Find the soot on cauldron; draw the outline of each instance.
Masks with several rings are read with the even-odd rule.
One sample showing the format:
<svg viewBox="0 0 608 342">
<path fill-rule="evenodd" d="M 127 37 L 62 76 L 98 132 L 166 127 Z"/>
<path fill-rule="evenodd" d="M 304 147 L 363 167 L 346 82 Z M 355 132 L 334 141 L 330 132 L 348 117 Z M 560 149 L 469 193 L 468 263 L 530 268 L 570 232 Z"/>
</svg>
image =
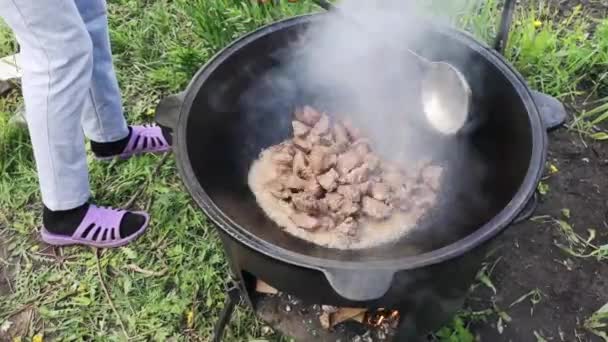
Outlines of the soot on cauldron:
<svg viewBox="0 0 608 342">
<path fill-rule="evenodd" d="M 443 170 L 440 166 L 418 162 L 411 165 L 401 165 L 382 159 L 372 150 L 372 142 L 366 138 L 362 132 L 346 121 L 333 120 L 328 116 L 308 106 L 294 112 L 295 119 L 292 123 L 294 137 L 264 150 L 252 166 L 249 175 L 249 184 L 259 204 L 266 214 L 289 233 L 322 246 L 343 249 L 367 248 L 389 242 L 399 238 L 413 228 L 427 210 L 434 206 Z"/>
</svg>

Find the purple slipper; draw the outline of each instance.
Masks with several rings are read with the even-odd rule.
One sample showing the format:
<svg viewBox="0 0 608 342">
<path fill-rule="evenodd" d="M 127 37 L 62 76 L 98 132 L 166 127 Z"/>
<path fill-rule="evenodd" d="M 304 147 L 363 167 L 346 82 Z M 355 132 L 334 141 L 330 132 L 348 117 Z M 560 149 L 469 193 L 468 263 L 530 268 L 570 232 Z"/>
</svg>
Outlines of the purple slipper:
<svg viewBox="0 0 608 342">
<path fill-rule="evenodd" d="M 171 146 L 163 136 L 161 128 L 155 125 L 140 125 L 136 126 L 131 126 L 131 135 L 124 151 L 120 154 L 108 157 L 97 157 L 98 160 L 111 160 L 115 158 L 123 159 L 127 159 L 135 155 L 147 153 L 163 153 L 171 150 Z"/>
<path fill-rule="evenodd" d="M 141 215 L 145 217 L 145 221 L 141 228 L 129 236 L 125 237 L 120 237 L 120 224 L 123 217 L 128 211 L 101 207 L 90 205 L 85 217 L 72 236 L 68 236 L 50 233 L 44 226 L 41 230 L 41 237 L 44 242 L 50 245 L 60 246 L 73 245 L 83 245 L 101 248 L 110 248 L 123 246 L 134 240 L 144 233 L 149 223 L 149 215 L 144 212 L 132 212 L 135 214 Z"/>
</svg>

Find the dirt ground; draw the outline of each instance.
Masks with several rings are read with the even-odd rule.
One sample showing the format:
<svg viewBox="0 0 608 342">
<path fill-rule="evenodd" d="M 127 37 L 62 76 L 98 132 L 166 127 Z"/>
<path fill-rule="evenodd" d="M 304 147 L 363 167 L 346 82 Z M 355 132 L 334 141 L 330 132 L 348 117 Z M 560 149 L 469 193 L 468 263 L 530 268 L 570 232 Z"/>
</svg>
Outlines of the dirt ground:
<svg viewBox="0 0 608 342">
<path fill-rule="evenodd" d="M 579 5 L 582 6 L 585 12 L 596 18 L 605 18 L 608 11 L 608 0 L 551 0 L 548 2 L 552 4 L 559 9 L 560 16 L 566 17 L 570 15 L 574 7 Z"/>
<path fill-rule="evenodd" d="M 608 263 L 591 258 L 585 259 L 570 256 L 557 247 L 556 243 L 565 243 L 565 237 L 554 222 L 545 223 L 528 221 L 510 228 L 493 243 L 496 250 L 490 261 L 500 258 L 490 278 L 497 289 L 496 296 L 486 287 L 478 288 L 469 300 L 471 307 L 480 310 L 493 307 L 493 303 L 512 318 L 511 323 L 506 323 L 503 332 L 499 333 L 497 320 L 479 324 L 473 328 L 482 341 L 510 341 L 515 342 L 542 341 L 538 335 L 549 341 L 602 341 L 583 329 L 583 322 L 608 301 L 606 286 L 608 279 Z M 597 236 L 594 242 L 599 245 L 608 243 L 608 230 L 607 219 L 608 199 L 605 194 L 608 184 L 608 145 L 599 143 L 585 147 L 577 135 L 561 129 L 550 134 L 549 161 L 560 170 L 545 181 L 549 186 L 549 190 L 542 200 L 533 216 L 549 215 L 555 218 L 563 218 L 562 209 L 569 208 L 571 218 L 567 220 L 578 234 L 584 237 L 589 237 L 588 229 L 596 229 Z M 537 288 L 543 296 L 531 313 L 532 304 L 529 298 L 509 308 L 510 304 Z"/>
</svg>

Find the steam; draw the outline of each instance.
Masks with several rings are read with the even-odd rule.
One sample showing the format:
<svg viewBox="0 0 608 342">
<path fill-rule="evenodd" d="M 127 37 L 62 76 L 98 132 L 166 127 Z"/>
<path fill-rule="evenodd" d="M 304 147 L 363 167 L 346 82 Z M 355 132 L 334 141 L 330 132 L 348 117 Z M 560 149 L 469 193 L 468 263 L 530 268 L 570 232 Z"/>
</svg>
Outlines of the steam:
<svg viewBox="0 0 608 342">
<path fill-rule="evenodd" d="M 329 113 L 350 120 L 372 138 L 376 150 L 386 158 L 405 161 L 445 153 L 449 141 L 441 139 L 425 126 L 420 93 L 421 65 L 417 58 L 407 52 L 406 48 L 429 55 L 446 55 L 446 51 L 428 36 L 426 22 L 447 24 L 462 8 L 470 5 L 471 0 L 455 0 L 433 1 L 432 5 L 444 10 L 437 14 L 427 5 L 421 5 L 422 1 L 406 0 L 348 0 L 339 3 L 340 13 L 330 13 L 313 25 L 300 37 L 299 48 L 292 49 L 283 56 L 281 69 L 277 71 L 276 79 L 280 79 L 279 74 L 295 79 L 301 94 L 314 94 L 307 104 L 317 105 Z M 449 11 L 441 3 L 450 4 Z M 447 52 L 451 56 L 458 52 Z"/>
<path fill-rule="evenodd" d="M 443 197 L 452 203 L 450 212 L 485 211 L 485 195 L 477 195 L 481 189 L 480 181 L 487 171 L 474 150 L 470 149 L 466 142 L 434 132 L 427 124 L 421 105 L 420 84 L 422 70 L 417 58 L 403 48 L 408 48 L 432 60 L 445 57 L 463 67 L 471 60 L 464 50 L 447 51 L 450 46 L 442 46 L 428 30 L 429 23 L 447 25 L 466 8 L 472 8 L 481 0 L 436 0 L 430 1 L 408 0 L 345 0 L 339 3 L 340 13 L 329 13 L 320 17 L 305 31 L 298 34 L 288 47 L 275 52 L 271 59 L 275 67 L 261 66 L 264 74 L 255 73 L 255 80 L 249 90 L 242 95 L 240 106 L 249 112 L 242 126 L 244 130 L 253 127 L 259 128 L 241 135 L 249 140 L 243 142 L 250 160 L 256 159 L 261 149 L 280 142 L 289 136 L 291 114 L 296 107 L 310 105 L 338 118 L 349 120 L 369 137 L 375 151 L 386 159 L 406 165 L 417 160 L 452 158 L 466 161 L 467 165 L 449 167 L 455 174 L 458 190 L 466 189 L 473 199 L 456 193 Z M 465 75 L 471 85 L 480 82 L 479 74 L 472 80 L 471 68 Z"/>
</svg>

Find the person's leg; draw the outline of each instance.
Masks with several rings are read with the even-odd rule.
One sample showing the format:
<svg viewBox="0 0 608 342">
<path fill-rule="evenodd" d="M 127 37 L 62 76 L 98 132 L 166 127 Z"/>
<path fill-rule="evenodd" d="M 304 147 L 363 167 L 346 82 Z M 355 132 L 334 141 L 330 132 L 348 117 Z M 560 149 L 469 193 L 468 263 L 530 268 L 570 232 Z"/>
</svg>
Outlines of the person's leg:
<svg viewBox="0 0 608 342">
<path fill-rule="evenodd" d="M 92 66 L 92 44 L 82 21 L 72 0 L 48 0 L 42 1 L 20 0 L 0 0 L 0 15 L 12 29 L 21 47 L 22 65 L 23 72 L 22 85 L 26 111 L 26 116 L 35 158 L 43 201 L 46 207 L 52 210 L 69 210 L 84 204 L 90 196 L 84 137 L 80 123 L 80 118 L 90 82 Z"/>
<path fill-rule="evenodd" d="M 71 244 L 76 243 L 107 247 L 122 245 L 143 233 L 149 220 L 145 213 L 130 213 L 88 205 L 90 195 L 84 137 L 80 120 L 90 87 L 93 64 L 91 40 L 73 0 L 48 0 L 42 1 L 20 0 L 0 0 L 0 15 L 13 30 L 21 47 L 23 76 L 22 81 L 27 120 L 35 157 L 44 207 L 42 237 L 44 241 L 53 244 Z"/>
<path fill-rule="evenodd" d="M 75 0 L 77 7 L 89 33 L 93 44 L 93 75 L 89 97 L 82 116 L 82 124 L 86 135 L 91 141 L 91 148 L 95 155 L 102 159 L 118 156 L 127 157 L 136 154 L 148 152 L 164 152 L 170 149 L 170 144 L 162 134 L 160 128 L 152 126 L 138 126 L 128 127 L 124 117 L 120 92 L 112 62 L 112 56 L 109 36 L 106 0 Z"/>
<path fill-rule="evenodd" d="M 113 66 L 107 22 L 107 8 L 105 0 L 75 0 L 76 6 L 85 25 L 93 45 L 93 65 L 91 86 L 88 92 L 88 96 L 82 116 L 82 126 L 86 135 L 90 140 L 101 143 L 114 142 L 126 138 L 129 133 L 128 127 L 124 117 L 120 91 Z"/>
</svg>

